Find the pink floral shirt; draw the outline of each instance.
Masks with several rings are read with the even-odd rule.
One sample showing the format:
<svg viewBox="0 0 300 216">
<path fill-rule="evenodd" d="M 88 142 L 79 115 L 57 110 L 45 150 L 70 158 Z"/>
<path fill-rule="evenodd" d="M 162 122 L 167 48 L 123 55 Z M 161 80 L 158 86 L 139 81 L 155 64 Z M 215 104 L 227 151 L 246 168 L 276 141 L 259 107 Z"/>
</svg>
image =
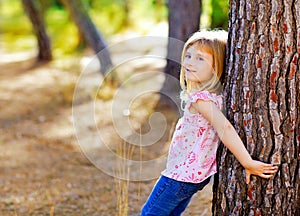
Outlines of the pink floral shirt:
<svg viewBox="0 0 300 216">
<path fill-rule="evenodd" d="M 195 183 L 200 183 L 217 172 L 216 165 L 216 154 L 219 142 L 219 138 L 216 131 L 204 117 L 199 113 L 194 114 L 189 111 L 189 108 L 192 102 L 196 102 L 198 100 L 213 101 L 220 110 L 222 106 L 222 96 L 211 93 L 207 91 L 202 91 L 191 94 L 185 106 L 183 116 L 178 121 L 173 136 L 170 147 L 166 169 L 161 174 L 165 176 L 179 181 Z"/>
</svg>

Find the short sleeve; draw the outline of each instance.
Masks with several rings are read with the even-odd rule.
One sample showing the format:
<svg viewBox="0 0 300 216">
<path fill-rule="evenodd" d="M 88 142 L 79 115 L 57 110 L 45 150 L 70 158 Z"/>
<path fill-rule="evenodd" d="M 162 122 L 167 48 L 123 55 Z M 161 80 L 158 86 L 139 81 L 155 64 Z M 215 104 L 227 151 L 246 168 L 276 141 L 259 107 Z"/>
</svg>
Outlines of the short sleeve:
<svg viewBox="0 0 300 216">
<path fill-rule="evenodd" d="M 187 103 L 187 107 L 189 107 L 191 103 L 195 103 L 198 101 L 196 100 L 210 101 L 214 102 L 220 110 L 221 108 L 222 110 L 223 98 L 221 95 L 217 95 L 213 93 L 211 93 L 207 91 L 201 91 L 199 92 L 195 92 L 190 95 L 189 94 L 189 99 Z"/>
<path fill-rule="evenodd" d="M 208 91 L 203 91 L 199 92 L 195 92 L 190 95 L 190 102 L 193 103 L 197 102 L 197 100 L 211 101 L 215 102 L 215 100 L 213 99 Z"/>
</svg>

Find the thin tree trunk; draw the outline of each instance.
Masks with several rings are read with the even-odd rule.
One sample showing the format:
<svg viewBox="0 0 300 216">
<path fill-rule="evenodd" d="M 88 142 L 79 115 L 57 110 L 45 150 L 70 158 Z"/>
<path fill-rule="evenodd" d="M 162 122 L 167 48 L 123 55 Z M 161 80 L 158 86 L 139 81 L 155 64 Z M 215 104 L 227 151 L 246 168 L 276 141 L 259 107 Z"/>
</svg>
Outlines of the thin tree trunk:
<svg viewBox="0 0 300 216">
<path fill-rule="evenodd" d="M 33 26 L 33 29 L 35 34 L 37 38 L 38 46 L 38 50 L 39 50 L 37 58 L 40 61 L 48 61 L 52 59 L 52 55 L 51 48 L 50 40 L 46 32 L 46 30 L 44 24 L 43 18 L 34 0 L 22 0 L 23 7 L 27 14 Z"/>
<path fill-rule="evenodd" d="M 125 14 L 124 19 L 122 24 L 124 29 L 128 27 L 129 27 L 130 21 L 129 16 L 130 18 L 130 5 L 133 3 L 129 0 L 124 0 L 123 3 L 124 12 Z"/>
<path fill-rule="evenodd" d="M 111 59 L 110 54 L 105 41 L 101 34 L 97 29 L 90 17 L 81 0 L 62 0 L 63 3 L 67 8 L 70 12 L 79 30 L 86 40 L 87 42 L 97 55 L 98 58 L 100 62 L 101 67 L 101 71 L 104 75 L 112 66 L 112 62 Z"/>
<path fill-rule="evenodd" d="M 284 215 L 293 216 L 300 215 L 300 168 L 299 164 L 300 154 L 300 110 L 298 106 L 300 102 L 300 62 L 299 58 L 300 50 L 300 2 L 291 0 L 282 1 L 278 0 L 262 0 L 258 2 L 254 0 L 231 0 L 230 9 L 227 69 L 225 80 L 225 99 L 228 117 L 239 133 L 252 157 L 259 160 L 279 165 L 278 172 L 273 179 L 267 180 L 253 176 L 250 184 L 246 186 L 244 169 L 229 151 L 222 146 L 219 150 L 218 173 L 215 179 L 213 205 L 213 215 L 274 215 L 279 216 Z"/>
</svg>

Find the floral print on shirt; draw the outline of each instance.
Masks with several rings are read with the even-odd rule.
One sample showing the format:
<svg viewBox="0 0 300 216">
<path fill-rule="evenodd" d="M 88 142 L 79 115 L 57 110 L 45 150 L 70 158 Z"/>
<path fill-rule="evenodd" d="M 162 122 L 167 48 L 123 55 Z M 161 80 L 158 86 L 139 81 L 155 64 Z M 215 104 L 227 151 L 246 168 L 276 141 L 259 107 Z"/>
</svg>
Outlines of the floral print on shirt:
<svg viewBox="0 0 300 216">
<path fill-rule="evenodd" d="M 213 127 L 209 123 L 200 113 L 192 114 L 189 110 L 190 105 L 198 100 L 213 101 L 220 110 L 222 107 L 222 96 L 211 93 L 207 91 L 202 91 L 191 94 L 186 104 L 183 115 L 178 121 L 173 136 L 170 147 L 166 169 L 162 173 L 162 175 L 180 181 L 186 182 L 199 183 L 216 173 L 216 156 L 219 140 L 217 133 Z"/>
</svg>

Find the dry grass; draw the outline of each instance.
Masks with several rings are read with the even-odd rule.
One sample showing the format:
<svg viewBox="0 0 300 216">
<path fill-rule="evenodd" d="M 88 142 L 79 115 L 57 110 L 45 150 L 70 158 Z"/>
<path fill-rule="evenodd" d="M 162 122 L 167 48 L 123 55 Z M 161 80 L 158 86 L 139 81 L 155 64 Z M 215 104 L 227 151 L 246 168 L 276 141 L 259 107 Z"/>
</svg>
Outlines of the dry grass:
<svg viewBox="0 0 300 216">
<path fill-rule="evenodd" d="M 116 154 L 120 156 L 120 160 L 118 160 L 118 164 L 116 164 L 116 176 L 121 176 L 125 178 L 126 179 L 120 179 L 122 178 L 115 177 L 116 190 L 117 200 L 117 207 L 116 216 L 127 216 L 128 214 L 128 207 L 129 199 L 128 201 L 129 183 L 130 179 L 129 178 L 130 171 L 130 167 L 125 165 L 127 160 L 131 160 L 133 155 L 134 150 L 134 146 L 132 145 L 126 145 L 126 142 L 122 142 L 122 143 L 118 145 Z"/>
</svg>

